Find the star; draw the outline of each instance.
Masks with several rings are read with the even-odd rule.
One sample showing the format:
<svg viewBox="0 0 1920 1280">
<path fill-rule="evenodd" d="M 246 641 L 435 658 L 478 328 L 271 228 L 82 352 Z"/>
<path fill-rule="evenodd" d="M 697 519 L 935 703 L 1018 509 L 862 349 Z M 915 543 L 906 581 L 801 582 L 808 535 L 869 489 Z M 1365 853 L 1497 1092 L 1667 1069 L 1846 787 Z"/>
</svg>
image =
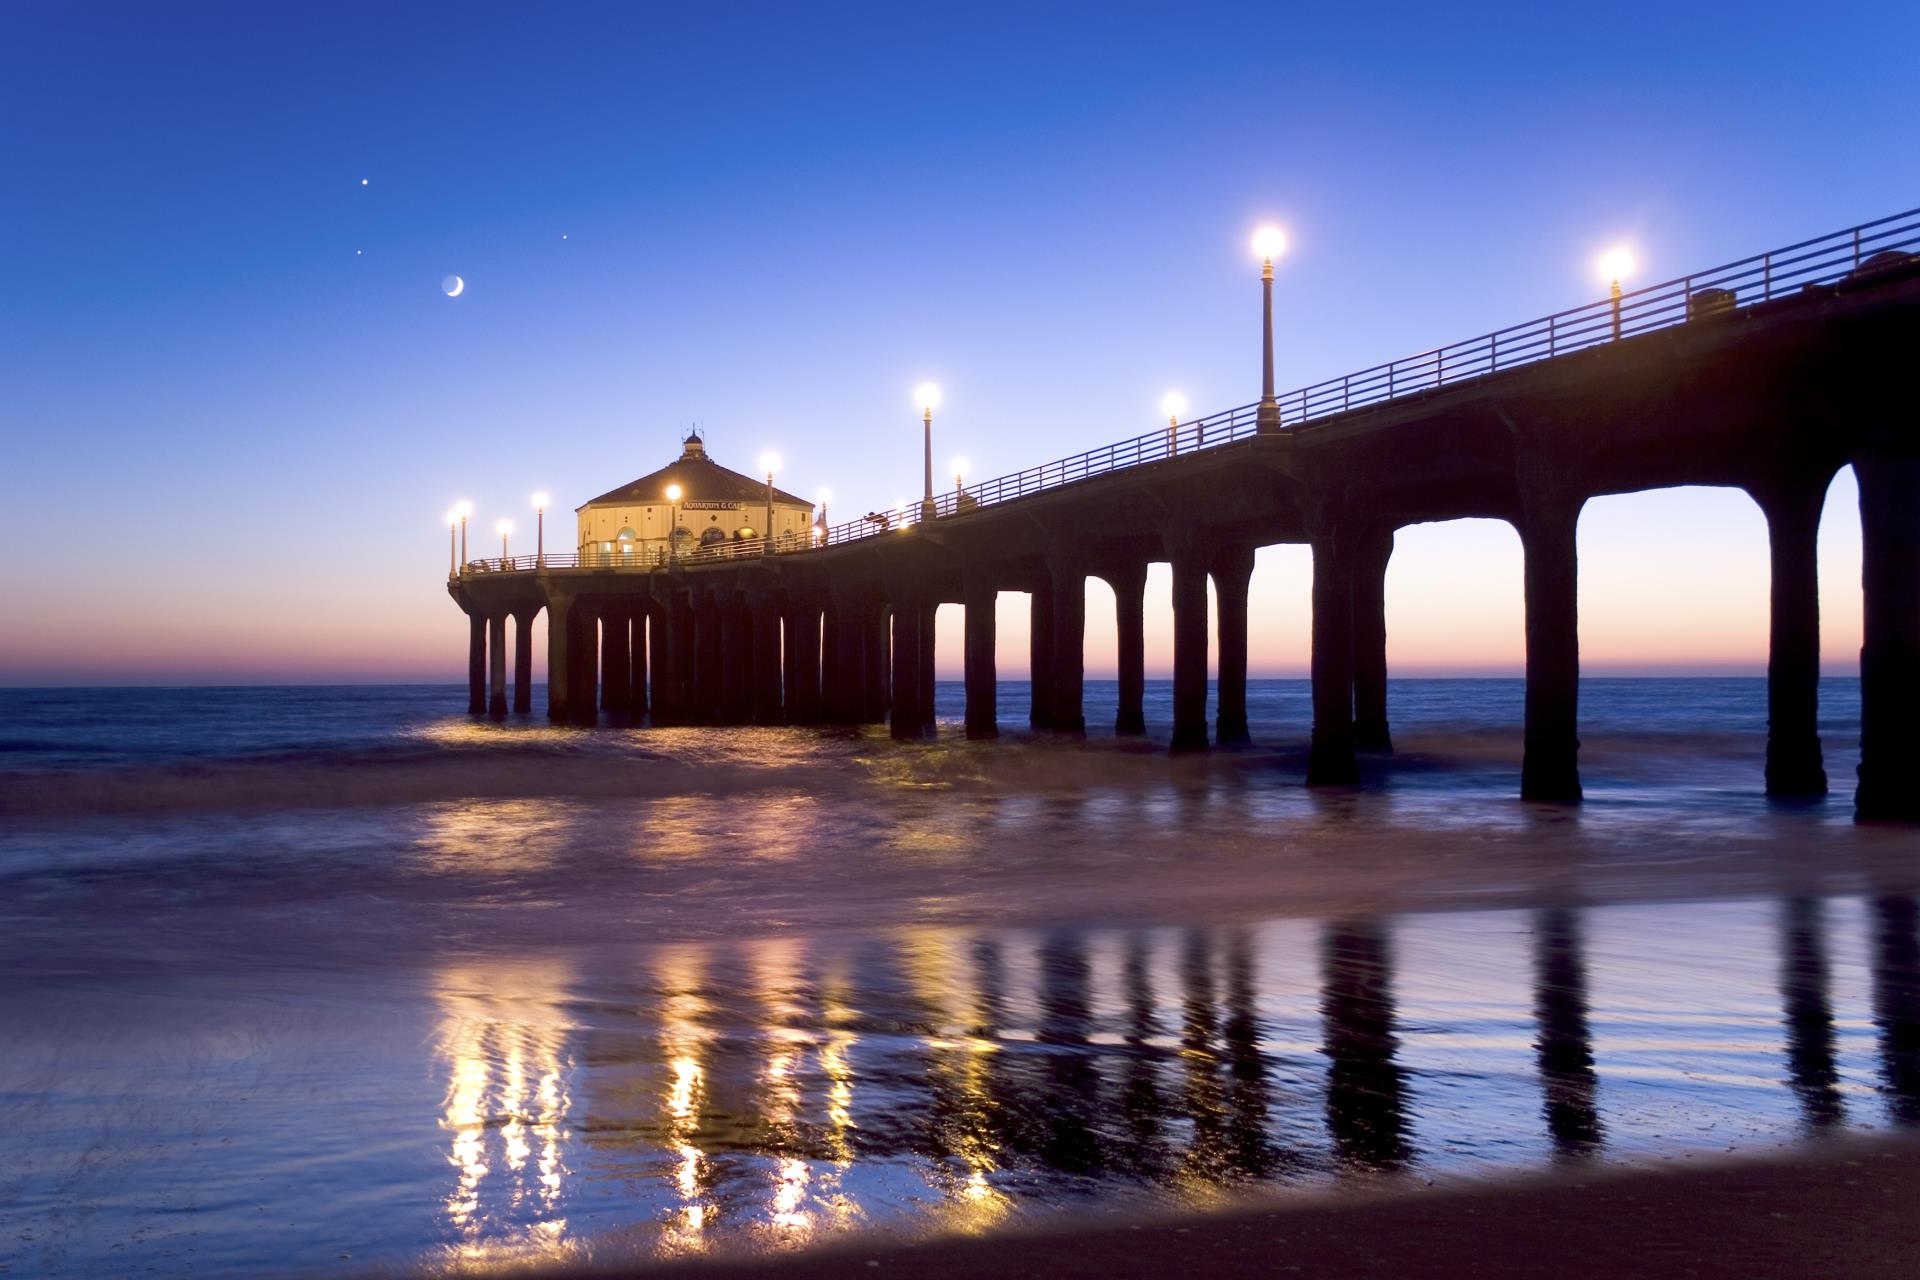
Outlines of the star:
<svg viewBox="0 0 1920 1280">
<path fill-rule="evenodd" d="M 360 185 L 364 186 L 368 186 L 368 180 L 364 178 L 360 180 Z"/>
</svg>

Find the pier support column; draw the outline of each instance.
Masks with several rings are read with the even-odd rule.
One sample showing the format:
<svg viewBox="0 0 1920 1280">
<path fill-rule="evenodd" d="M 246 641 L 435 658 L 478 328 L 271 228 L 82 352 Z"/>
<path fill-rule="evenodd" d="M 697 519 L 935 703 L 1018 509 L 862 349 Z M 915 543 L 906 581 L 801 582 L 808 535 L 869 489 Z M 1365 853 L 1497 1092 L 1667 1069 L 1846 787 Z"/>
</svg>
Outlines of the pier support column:
<svg viewBox="0 0 1920 1280">
<path fill-rule="evenodd" d="M 730 725 L 746 725 L 752 720 L 754 669 L 753 661 L 754 630 L 752 613 L 742 593 L 735 588 L 720 592 L 720 604 L 723 664 L 720 692 L 720 723 Z"/>
<path fill-rule="evenodd" d="M 490 696 L 487 709 L 490 717 L 497 720 L 505 718 L 508 712 L 506 645 L 506 614 L 492 616 L 488 621 L 488 640 L 490 648 Z"/>
<path fill-rule="evenodd" d="M 585 726 L 594 725 L 597 721 L 596 676 L 598 660 L 598 623 L 596 607 L 583 601 L 575 601 L 567 616 L 567 631 L 569 687 L 567 701 L 573 723 Z"/>
<path fill-rule="evenodd" d="M 650 619 L 653 615 L 654 607 L 650 601 L 642 601 L 633 607 L 630 620 L 630 635 L 629 712 L 637 722 L 649 713 L 649 670 L 650 666 L 649 639 Z"/>
<path fill-rule="evenodd" d="M 1525 722 L 1521 793 L 1523 799 L 1552 802 L 1577 802 L 1583 797 L 1578 771 L 1577 711 L 1579 678 L 1576 533 L 1581 499 L 1529 506 L 1518 525 L 1524 552 L 1526 659 Z"/>
<path fill-rule="evenodd" d="M 1216 597 L 1218 666 L 1215 741 L 1221 747 L 1239 747 L 1251 743 L 1247 718 L 1248 598 L 1255 553 L 1251 547 L 1234 547 L 1217 554 L 1211 572 Z"/>
<path fill-rule="evenodd" d="M 822 659 L 823 611 L 816 598 L 791 599 L 785 616 L 783 681 L 786 718 L 789 723 L 810 724 L 820 722 L 823 680 Z"/>
<path fill-rule="evenodd" d="M 1052 691 L 1049 727 L 1056 734 L 1084 736 L 1084 665 L 1086 570 L 1080 563 L 1063 558 L 1050 558 L 1048 566 L 1052 600 L 1052 660 L 1050 666 Z"/>
<path fill-rule="evenodd" d="M 1350 553 L 1338 529 L 1314 535 L 1311 545 L 1313 563 L 1311 676 L 1313 716 L 1307 778 L 1308 785 L 1353 785 L 1359 781 L 1353 732 L 1353 579 Z"/>
<path fill-rule="evenodd" d="M 846 694 L 847 652 L 845 616 L 841 604 L 829 594 L 822 607 L 820 633 L 820 699 L 818 720 L 823 723 L 834 724 L 851 723 L 854 718 L 846 713 L 850 702 Z"/>
<path fill-rule="evenodd" d="M 782 651 L 780 629 L 780 603 L 770 591 L 760 591 L 753 594 L 750 602 L 752 634 L 751 717 L 754 724 L 769 725 L 782 723 Z"/>
<path fill-rule="evenodd" d="M 890 719 L 890 735 L 897 739 L 920 739 L 924 733 L 924 718 L 920 705 L 922 687 L 919 668 L 923 649 L 920 633 L 925 610 L 917 599 L 898 594 L 893 597 L 892 655 L 892 693 Z"/>
<path fill-rule="evenodd" d="M 480 715 L 486 712 L 486 662 L 487 618 L 482 614 L 475 612 L 469 614 L 469 656 L 468 667 L 469 689 L 469 714 Z"/>
<path fill-rule="evenodd" d="M 1768 735 L 1765 774 L 1767 795 L 1782 798 L 1822 796 L 1828 789 L 1817 725 L 1820 644 L 1818 591 L 1817 536 L 1825 495 L 1825 484 L 1780 490 L 1757 496 L 1767 519 L 1771 561 L 1770 617 L 1768 679 Z"/>
<path fill-rule="evenodd" d="M 1171 554 L 1174 657 L 1172 750 L 1178 752 L 1208 750 L 1207 701 L 1208 665 L 1207 600 L 1208 556 L 1193 548 L 1183 548 Z"/>
<path fill-rule="evenodd" d="M 548 719 L 554 723 L 566 723 L 570 717 L 569 696 L 569 618 L 573 605 L 572 597 L 565 592 L 549 590 L 546 603 L 548 675 L 547 679 Z"/>
<path fill-rule="evenodd" d="M 709 724 L 718 722 L 723 684 L 724 620 L 720 605 L 711 591 L 695 589 L 693 650 L 690 668 L 692 694 L 688 723 Z"/>
<path fill-rule="evenodd" d="M 1388 719 L 1385 599 L 1385 578 L 1394 544 L 1394 532 L 1389 529 L 1371 529 L 1356 536 L 1352 549 L 1352 602 L 1354 714 L 1354 744 L 1358 751 L 1391 754 L 1393 750 Z"/>
<path fill-rule="evenodd" d="M 1862 526 L 1864 632 L 1861 656 L 1861 757 L 1856 798 L 1857 820 L 1920 821 L 1920 455 L 1886 451 L 1855 458 Z"/>
<path fill-rule="evenodd" d="M 970 579 L 965 583 L 964 615 L 965 733 L 969 739 L 997 738 L 997 673 L 996 654 L 997 592 L 991 583 Z"/>
<path fill-rule="evenodd" d="M 631 677 L 630 620 L 625 604 L 611 602 L 601 609 L 601 708 L 619 715 L 627 712 L 631 694 L 629 684 Z"/>
<path fill-rule="evenodd" d="M 823 714 L 828 723 L 850 725 L 863 723 L 866 718 L 865 620 L 863 612 L 849 595 L 837 593 L 829 597 L 824 624 L 825 659 L 823 663 L 824 703 Z"/>
<path fill-rule="evenodd" d="M 936 728 L 936 680 L 936 625 L 938 601 L 930 601 L 922 604 L 920 623 L 920 657 L 918 668 L 920 683 L 919 703 L 923 727 L 929 736 L 934 736 Z"/>
<path fill-rule="evenodd" d="M 673 588 L 666 594 L 657 630 L 652 658 L 652 715 L 654 724 L 667 726 L 687 723 L 690 694 L 688 687 L 693 625 L 691 602 L 683 589 Z"/>
<path fill-rule="evenodd" d="M 1103 576 L 1114 592 L 1117 636 L 1116 667 L 1118 701 L 1114 727 L 1116 735 L 1139 735 L 1145 733 L 1144 706 L 1144 591 L 1148 565 L 1139 563 L 1110 570 Z"/>
<path fill-rule="evenodd" d="M 1029 723 L 1033 730 L 1043 730 L 1051 727 L 1053 703 L 1053 658 L 1054 592 L 1050 574 L 1044 569 L 1032 584 L 1030 606 L 1030 700 Z"/>
<path fill-rule="evenodd" d="M 515 624 L 512 710 L 517 714 L 528 714 L 531 709 L 534 610 L 524 610 L 514 615 Z"/>
<path fill-rule="evenodd" d="M 888 719 L 892 700 L 891 677 L 892 662 L 891 655 L 892 638 L 889 610 L 878 601 L 863 606 L 859 614 L 862 633 L 863 705 L 861 719 L 862 723 L 881 723 Z"/>
</svg>

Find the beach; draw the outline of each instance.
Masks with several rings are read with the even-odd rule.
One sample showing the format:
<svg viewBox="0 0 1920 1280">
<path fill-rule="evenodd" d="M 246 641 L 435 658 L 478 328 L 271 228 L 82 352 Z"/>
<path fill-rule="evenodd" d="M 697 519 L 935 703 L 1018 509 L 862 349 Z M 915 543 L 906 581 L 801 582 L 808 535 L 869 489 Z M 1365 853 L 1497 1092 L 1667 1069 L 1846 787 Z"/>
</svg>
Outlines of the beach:
<svg viewBox="0 0 1920 1280">
<path fill-rule="evenodd" d="M 0 962 L 15 979 L 0 995 L 0 1106 L 15 1156 L 0 1175 L 0 1260 L 10 1276 L 398 1274 L 718 1264 L 1004 1267 L 1163 1257 L 1099 1234 L 1118 1221 L 1227 1270 L 1284 1215 L 1327 1225 L 1297 1265 L 1337 1270 L 1341 1248 L 1439 1248 L 1488 1195 L 1514 1223 L 1615 1212 L 1576 1182 L 1626 1189 L 1637 1171 L 1714 1162 L 1770 1186 L 1748 1216 L 1857 1142 L 1879 1143 L 1920 1121 L 1920 863 L 1910 830 L 1853 823 L 1846 799 L 1851 682 L 1825 689 L 1830 800 L 1779 806 L 1761 796 L 1761 681 L 1590 681 L 1583 807 L 1518 802 L 1517 681 L 1396 681 L 1395 755 L 1370 759 L 1361 788 L 1311 792 L 1300 784 L 1303 684 L 1256 681 L 1253 750 L 1170 758 L 1163 739 L 1005 737 L 898 744 L 871 730 L 574 728 L 468 720 L 450 689 L 6 692 L 13 733 L 0 774 Z M 1748 1203 L 1667 1195 L 1673 1214 Z M 1719 1223 L 1649 1213 L 1681 1234 Z M 1864 1192 L 1849 1203 L 1867 1231 L 1878 1203 Z M 1908 1146 L 1871 1166 L 1909 1176 Z M 1112 686 L 1089 683 L 1091 720 Z"/>
<path fill-rule="evenodd" d="M 807 1257 L 692 1264 L 652 1274 L 797 1280 L 817 1276 L 908 1274 L 928 1280 L 985 1275 L 1142 1278 L 1179 1274 L 1223 1276 L 1504 1276 L 1728 1278 L 1772 1274 L 1875 1278 L 1908 1273 L 1920 1244 L 1920 1226 L 1909 1208 L 1920 1187 L 1920 1149 L 1909 1140 L 1839 1144 L 1788 1157 L 1604 1173 L 1559 1173 L 1529 1182 L 1402 1194 L 1389 1190 L 1187 1218 L 1105 1225 L 1075 1231 L 962 1240 L 876 1250 L 844 1248 Z M 600 1276 L 632 1274 L 609 1267 Z"/>
</svg>

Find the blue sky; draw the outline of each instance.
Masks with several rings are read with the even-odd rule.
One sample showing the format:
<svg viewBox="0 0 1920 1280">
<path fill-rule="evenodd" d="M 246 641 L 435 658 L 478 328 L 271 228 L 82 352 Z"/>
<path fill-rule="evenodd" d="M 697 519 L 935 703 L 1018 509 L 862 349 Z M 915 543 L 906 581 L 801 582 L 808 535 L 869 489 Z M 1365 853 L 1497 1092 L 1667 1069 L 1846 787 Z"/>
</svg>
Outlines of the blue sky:
<svg viewBox="0 0 1920 1280">
<path fill-rule="evenodd" d="M 1844 20 L 1788 6 L 1394 7 L 1296 12 L 1284 6 L 756 7 L 85 5 L 15 3 L 0 11 L 0 411 L 13 481 L 1 520 L 13 584 L 43 603 L 0 644 L 0 681 L 453 676 L 463 660 L 460 622 L 441 592 L 444 509 L 458 497 L 527 525 L 526 494 L 545 487 L 563 508 L 663 463 L 690 422 L 738 468 L 770 446 L 786 457 L 785 489 L 833 488 L 840 517 L 913 493 L 920 465 L 909 388 L 931 376 L 947 389 L 935 446 L 989 476 L 1152 428 L 1169 387 L 1203 412 L 1258 395 L 1257 286 L 1245 239 L 1263 219 L 1286 224 L 1295 246 L 1280 266 L 1276 323 L 1281 386 L 1309 382 L 1597 297 L 1593 257 L 1616 240 L 1634 244 L 1652 280 L 1920 204 L 1915 7 L 1855 5 Z M 1731 507 L 1668 502 L 1606 521 L 1609 556 L 1699 544 L 1701 571 L 1764 583 L 1765 551 Z M 1489 563 L 1505 609 L 1519 591 L 1510 534 L 1436 530 L 1435 565 Z M 1305 608 L 1275 568 L 1273 618 Z M 150 643 L 99 650 L 101 633 L 128 625 Z M 1483 667 L 1515 659 L 1514 638 L 1486 649 Z M 438 282 L 457 271 L 469 288 L 450 300 Z"/>
</svg>

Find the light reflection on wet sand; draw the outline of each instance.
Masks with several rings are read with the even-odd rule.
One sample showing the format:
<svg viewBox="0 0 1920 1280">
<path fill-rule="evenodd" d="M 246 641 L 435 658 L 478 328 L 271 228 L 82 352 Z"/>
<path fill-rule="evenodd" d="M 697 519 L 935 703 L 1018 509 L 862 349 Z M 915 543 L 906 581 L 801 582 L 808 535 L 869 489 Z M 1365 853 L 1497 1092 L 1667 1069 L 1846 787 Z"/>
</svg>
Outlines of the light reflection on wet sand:
<svg viewBox="0 0 1920 1280">
<path fill-rule="evenodd" d="M 440 1012 L 436 1052 L 448 1080 L 440 1123 L 450 1136 L 447 1160 L 457 1179 L 443 1201 L 446 1222 L 458 1240 L 452 1256 L 469 1260 L 548 1254 L 566 1238 L 567 1222 L 559 1208 L 567 1174 L 569 1080 L 573 1072 L 564 1011 L 571 974 L 564 963 L 550 961 L 501 966 L 457 966 L 438 974 L 435 994 Z"/>
<path fill-rule="evenodd" d="M 1228 923 L 985 929 L 902 928 L 451 959 L 416 990 L 403 981 L 330 1004 L 330 1017 L 424 1036 L 424 1057 L 369 1053 L 336 1060 L 322 1100 L 311 1067 L 249 1076 L 247 1103 L 214 1110 L 196 1133 L 197 1189 L 170 1179 L 180 1140 L 154 1134 L 151 1117 L 223 1088 L 223 1076 L 163 1046 L 218 1016 L 232 991 L 183 982 L 162 1001 L 121 1008 L 112 1036 L 11 1004 L 0 1070 L 15 1155 L 0 1220 L 18 1275 L 90 1275 L 178 1227 L 181 1195 L 230 1206 L 204 1220 L 217 1252 L 176 1237 L 158 1269 L 250 1275 L 345 1244 L 356 1261 L 461 1271 L 533 1258 L 591 1260 L 798 1248 L 850 1231 L 983 1232 L 1061 1212 L 1217 1203 L 1252 1191 L 1356 1181 L 1399 1183 L 1584 1160 L 1642 1160 L 1770 1146 L 1853 1129 L 1920 1123 L 1920 916 L 1911 897 L 1892 895 Z M 78 1121 L 120 1127 L 110 1170 L 76 1143 Z M 152 1099 L 147 1118 L 103 1106 L 131 1071 Z M 315 1062 L 306 1034 L 289 1026 L 270 1058 Z M 338 1139 L 291 1160 L 279 1135 L 288 1130 Z M 115 988 L 94 986 L 70 997 L 109 1020 Z M 437 1094 L 408 1113 L 409 1078 L 425 1065 Z M 335 1200 L 359 1211 L 322 1229 L 310 1215 Z M 96 1205 L 82 1229 L 60 1216 L 80 1201 Z M 48 1064 L 83 1060 L 93 1074 L 54 1073 Z"/>
<path fill-rule="evenodd" d="M 500 1046 L 491 1067 L 449 1054 L 450 1097 L 497 1077 L 511 1098 L 519 1044 L 538 1044 L 542 1062 L 578 1061 L 586 1125 L 540 1122 L 584 1169 L 615 1148 L 624 1159 L 594 1174 L 629 1179 L 624 1213 L 601 1203 L 582 1214 L 588 1232 L 615 1233 L 611 1251 L 674 1257 L 715 1247 L 789 1248 L 867 1224 L 908 1231 L 986 1232 L 1005 1221 L 1098 1201 L 1206 1205 L 1247 1189 L 1419 1172 L 1428 1177 L 1565 1160 L 1679 1154 L 1785 1142 L 1807 1133 L 1913 1122 L 1919 984 L 1912 900 L 1897 897 L 1340 920 L 1218 927 L 964 931 L 913 929 L 866 936 L 666 947 L 640 955 L 629 987 L 597 979 L 596 1016 L 575 1027 L 564 1018 L 565 974 L 555 975 L 554 1004 L 515 1032 L 495 1026 L 461 1044 Z M 495 1223 L 508 1257 L 554 1218 L 551 1198 Z M 462 1180 L 446 1203 L 451 1225 L 472 1232 L 471 1156 L 455 1147 Z M 642 1076 L 659 1080 L 655 1122 L 642 1094 L 617 1084 Z M 516 1002 L 500 999 L 490 1015 L 511 1022 Z"/>
</svg>

